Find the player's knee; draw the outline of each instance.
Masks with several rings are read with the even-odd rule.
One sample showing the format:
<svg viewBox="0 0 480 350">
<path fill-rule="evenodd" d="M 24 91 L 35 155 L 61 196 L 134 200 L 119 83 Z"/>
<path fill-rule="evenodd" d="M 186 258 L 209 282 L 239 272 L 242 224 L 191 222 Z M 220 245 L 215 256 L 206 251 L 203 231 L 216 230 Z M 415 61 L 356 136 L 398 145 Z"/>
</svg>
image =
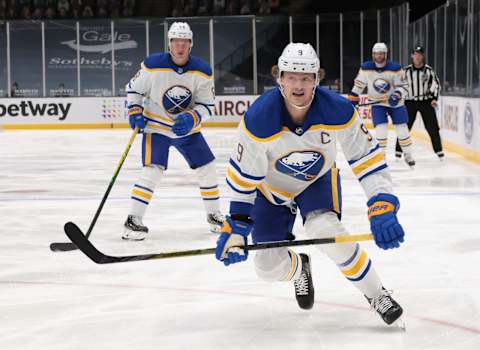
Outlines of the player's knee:
<svg viewBox="0 0 480 350">
<path fill-rule="evenodd" d="M 291 263 L 290 255 L 288 254 L 288 250 L 285 248 L 279 248 L 277 249 L 269 249 L 257 252 L 254 259 L 255 265 L 255 269 L 258 277 L 263 280 L 270 282 L 283 280 L 288 273 L 290 269 Z"/>
<path fill-rule="evenodd" d="M 158 184 L 163 174 L 164 170 L 160 166 L 154 165 L 150 165 L 148 166 L 144 166 L 142 170 L 141 181 L 143 183 L 151 184 L 153 188 L 154 187 Z"/>
<path fill-rule="evenodd" d="M 323 238 L 341 235 L 348 235 L 348 233 L 343 225 L 338 218 L 336 212 L 320 210 L 308 214 L 305 224 L 306 233 L 313 238 Z M 322 245 L 318 245 L 317 247 L 335 261 L 340 262 L 350 256 L 355 247 L 355 244 L 326 244 Z"/>
<path fill-rule="evenodd" d="M 198 177 L 201 181 L 204 180 L 217 181 L 215 162 L 216 161 L 211 161 L 211 162 L 196 169 L 196 172 Z"/>
</svg>

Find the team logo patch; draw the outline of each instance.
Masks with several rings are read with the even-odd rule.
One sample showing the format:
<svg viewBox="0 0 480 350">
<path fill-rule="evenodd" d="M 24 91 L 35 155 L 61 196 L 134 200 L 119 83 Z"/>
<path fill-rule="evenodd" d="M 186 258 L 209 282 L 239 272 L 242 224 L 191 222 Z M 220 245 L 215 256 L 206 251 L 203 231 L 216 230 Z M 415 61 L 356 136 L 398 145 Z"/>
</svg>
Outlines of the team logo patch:
<svg viewBox="0 0 480 350">
<path fill-rule="evenodd" d="M 171 114 L 177 114 L 183 112 L 189 105 L 191 101 L 192 96 L 192 92 L 187 88 L 179 85 L 176 85 L 168 89 L 167 89 L 163 96 L 163 105 L 166 111 Z"/>
<path fill-rule="evenodd" d="M 321 153 L 314 151 L 296 151 L 277 159 L 275 166 L 277 171 L 303 181 L 310 181 L 316 178 L 322 169 L 325 162 L 324 158 Z"/>
<path fill-rule="evenodd" d="M 374 80 L 373 85 L 374 88 L 378 93 L 383 94 L 387 93 L 390 89 L 391 87 L 389 82 L 384 79 L 380 78 L 378 78 Z"/>
</svg>

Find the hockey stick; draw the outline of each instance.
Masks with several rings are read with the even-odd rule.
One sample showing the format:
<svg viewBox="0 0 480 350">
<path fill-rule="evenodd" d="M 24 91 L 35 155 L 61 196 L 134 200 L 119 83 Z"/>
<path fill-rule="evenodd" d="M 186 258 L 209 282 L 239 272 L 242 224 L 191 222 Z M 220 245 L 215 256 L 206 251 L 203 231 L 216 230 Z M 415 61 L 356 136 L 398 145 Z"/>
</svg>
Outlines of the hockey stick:
<svg viewBox="0 0 480 350">
<path fill-rule="evenodd" d="M 360 104 L 358 104 L 357 107 L 362 107 L 366 106 L 373 105 L 386 102 L 388 100 L 378 100 L 380 101 L 376 101 Z"/>
<path fill-rule="evenodd" d="M 210 248 L 191 250 L 171 252 L 164 253 L 146 254 L 123 256 L 113 256 L 105 255 L 97 249 L 74 223 L 70 222 L 65 224 L 65 233 L 76 246 L 86 255 L 97 264 L 103 264 L 162 259 L 213 254 L 215 253 L 215 248 Z M 373 236 L 370 234 L 360 234 L 348 236 L 338 236 L 327 238 L 292 241 L 284 241 L 261 243 L 246 246 L 247 250 L 252 251 L 273 248 L 299 246 L 319 244 L 345 243 L 372 240 Z"/>
<path fill-rule="evenodd" d="M 135 138 L 139 131 L 137 126 L 133 131 L 133 132 L 127 145 L 117 166 L 113 176 L 105 193 L 98 208 L 92 221 L 85 236 L 87 240 L 88 239 L 99 216 L 102 210 L 108 196 L 114 184 L 122 166 L 127 156 Z M 77 249 L 74 243 L 68 242 L 58 242 L 49 244 L 52 251 L 69 251 Z"/>
</svg>

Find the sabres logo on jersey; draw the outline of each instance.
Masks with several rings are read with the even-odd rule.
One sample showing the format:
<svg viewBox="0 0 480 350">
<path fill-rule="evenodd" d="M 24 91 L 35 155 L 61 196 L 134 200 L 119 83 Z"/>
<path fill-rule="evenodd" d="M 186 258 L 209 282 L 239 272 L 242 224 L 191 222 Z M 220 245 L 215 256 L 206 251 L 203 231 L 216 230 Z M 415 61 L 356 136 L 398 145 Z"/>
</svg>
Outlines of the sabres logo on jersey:
<svg viewBox="0 0 480 350">
<path fill-rule="evenodd" d="M 189 105 L 191 101 L 192 97 L 192 93 L 187 87 L 176 85 L 166 90 L 163 96 L 163 105 L 166 111 L 171 114 L 177 114 L 183 112 Z"/>
<path fill-rule="evenodd" d="M 325 162 L 324 158 L 321 153 L 314 151 L 295 151 L 278 159 L 275 164 L 276 169 L 280 172 L 293 177 L 299 180 L 308 181 L 315 179 L 320 172 Z"/>
<path fill-rule="evenodd" d="M 380 78 L 378 78 L 373 81 L 373 87 L 378 93 L 383 94 L 387 93 L 390 89 L 391 87 L 389 82 L 384 79 Z"/>
</svg>

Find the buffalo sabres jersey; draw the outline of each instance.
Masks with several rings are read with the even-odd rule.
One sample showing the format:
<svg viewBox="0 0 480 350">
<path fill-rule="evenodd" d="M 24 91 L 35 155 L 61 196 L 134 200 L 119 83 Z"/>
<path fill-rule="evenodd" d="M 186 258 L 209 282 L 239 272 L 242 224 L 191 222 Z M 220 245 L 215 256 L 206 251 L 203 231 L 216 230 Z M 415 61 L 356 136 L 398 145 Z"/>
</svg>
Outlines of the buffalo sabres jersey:
<svg viewBox="0 0 480 350">
<path fill-rule="evenodd" d="M 173 62 L 169 53 L 158 53 L 148 57 L 141 63 L 141 68 L 126 86 L 128 106 L 137 105 L 143 105 L 144 109 L 143 113 L 147 121 L 146 132 L 163 134 L 172 138 L 176 137 L 171 128 L 174 123 L 176 116 L 184 112 L 190 112 L 194 118 L 195 124 L 191 133 L 198 132 L 200 128 L 200 122 L 211 117 L 214 104 L 214 89 L 211 68 L 206 62 L 191 55 L 188 62 L 185 66 L 178 66 Z"/>
<path fill-rule="evenodd" d="M 378 68 L 373 61 L 368 61 L 363 63 L 354 82 L 353 93 L 358 96 L 367 88 L 369 101 L 385 101 L 378 104 L 380 105 L 389 106 L 388 102 L 388 98 L 394 91 L 398 91 L 402 96 L 403 99 L 409 91 L 402 67 L 398 63 L 391 61 L 387 61 L 384 67 Z M 403 100 L 397 105 L 398 106 L 403 105 Z"/>
<path fill-rule="evenodd" d="M 227 182 L 232 191 L 231 213 L 248 214 L 255 198 L 257 189 L 274 205 L 290 205 L 296 197 L 334 166 L 338 141 L 350 165 L 369 198 L 378 193 L 392 193 L 391 181 L 383 152 L 363 124 L 356 111 L 348 100 L 333 92 L 317 87 L 313 101 L 306 116 L 304 124 L 299 126 L 293 124 L 278 87 L 265 93 L 256 100 L 246 113 L 238 128 L 239 137 L 227 169 Z"/>
</svg>

